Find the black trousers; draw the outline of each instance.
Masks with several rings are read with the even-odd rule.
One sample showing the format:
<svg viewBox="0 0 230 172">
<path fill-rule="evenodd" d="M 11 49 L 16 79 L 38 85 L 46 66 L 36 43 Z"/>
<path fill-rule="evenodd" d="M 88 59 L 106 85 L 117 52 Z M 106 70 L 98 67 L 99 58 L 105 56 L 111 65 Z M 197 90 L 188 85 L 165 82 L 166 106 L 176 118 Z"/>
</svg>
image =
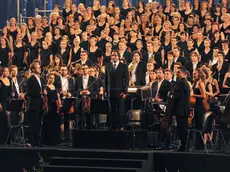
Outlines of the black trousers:
<svg viewBox="0 0 230 172">
<path fill-rule="evenodd" d="M 125 100 L 120 98 L 110 98 L 111 114 L 110 113 L 108 122 L 110 122 L 109 125 L 112 129 L 115 129 L 123 127 L 125 122 Z"/>
<path fill-rule="evenodd" d="M 181 140 L 181 148 L 179 149 L 186 151 L 187 148 L 186 147 L 187 132 L 188 126 L 188 117 L 186 116 L 178 116 L 176 117 L 177 123 L 177 127 L 179 139 Z"/>
<path fill-rule="evenodd" d="M 28 124 L 29 125 L 28 132 L 28 141 L 30 144 L 35 145 L 35 146 L 40 144 L 41 138 L 41 134 L 42 118 L 42 111 L 40 110 L 30 110 L 27 112 Z"/>
</svg>

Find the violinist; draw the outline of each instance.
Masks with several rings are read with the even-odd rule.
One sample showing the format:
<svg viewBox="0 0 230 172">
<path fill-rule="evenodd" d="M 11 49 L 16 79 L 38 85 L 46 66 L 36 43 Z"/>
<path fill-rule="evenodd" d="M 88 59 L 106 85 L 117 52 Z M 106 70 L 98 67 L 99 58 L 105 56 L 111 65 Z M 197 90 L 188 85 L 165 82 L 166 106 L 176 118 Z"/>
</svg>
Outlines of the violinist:
<svg viewBox="0 0 230 172">
<path fill-rule="evenodd" d="M 40 77 L 41 71 L 41 67 L 39 62 L 38 61 L 34 61 L 31 65 L 30 68 L 32 72 L 32 76 L 27 80 L 27 91 L 28 109 L 27 114 L 29 127 L 28 130 L 28 146 L 32 145 L 33 146 L 39 146 L 40 144 L 40 135 L 42 116 L 42 107 L 43 83 L 44 83 L 42 79 Z"/>
<path fill-rule="evenodd" d="M 84 64 L 83 66 L 82 64 L 83 75 L 76 80 L 75 84 L 74 93 L 73 91 L 74 96 L 81 98 L 81 101 L 78 101 L 76 104 L 78 111 L 80 111 L 80 113 L 82 116 L 84 112 L 86 112 L 87 120 L 86 118 L 87 124 L 88 125 L 85 125 L 83 124 L 84 120 L 80 120 L 80 125 L 81 127 L 86 126 L 87 129 L 91 128 L 91 117 L 89 112 L 90 106 L 90 98 L 94 97 L 98 94 L 99 88 L 97 79 L 89 75 L 88 65 Z M 83 119 L 82 117 L 81 119 Z"/>
<path fill-rule="evenodd" d="M 9 71 L 8 67 L 3 67 L 3 73 L 1 77 L 0 78 L 0 144 L 4 144 L 6 140 L 8 132 L 7 120 L 6 118 L 5 111 L 6 111 L 9 104 L 12 92 L 12 84 L 9 78 Z"/>
<path fill-rule="evenodd" d="M 47 102 L 48 108 L 47 113 L 44 117 L 42 129 L 42 143 L 46 145 L 58 145 L 60 142 L 60 128 L 61 118 L 59 114 L 57 112 L 58 106 L 60 106 L 59 98 L 59 94 L 56 89 L 54 83 L 55 78 L 55 74 L 51 73 L 50 73 L 47 78 L 47 81 L 46 88 L 44 91 L 45 96 L 47 96 Z"/>
<path fill-rule="evenodd" d="M 13 98 L 20 99 L 20 98 L 24 99 L 24 94 L 25 93 L 22 93 L 26 91 L 22 88 L 22 83 L 23 85 L 24 81 L 21 77 L 18 76 L 18 67 L 16 65 L 12 65 L 8 68 L 10 69 L 10 74 L 12 81 L 13 86 L 13 90 L 12 94 Z"/>
<path fill-rule="evenodd" d="M 55 84 L 55 85 L 57 89 L 60 94 L 61 99 L 64 99 L 66 97 L 72 97 L 73 88 L 74 84 L 74 82 L 72 78 L 68 76 L 68 70 L 66 65 L 62 65 L 61 68 L 60 72 L 60 76 L 58 77 L 56 77 Z M 71 116 L 73 114 L 66 114 L 65 112 L 64 117 L 64 134 L 65 140 L 69 140 L 70 138 L 70 127 L 69 122 L 70 124 Z"/>
</svg>

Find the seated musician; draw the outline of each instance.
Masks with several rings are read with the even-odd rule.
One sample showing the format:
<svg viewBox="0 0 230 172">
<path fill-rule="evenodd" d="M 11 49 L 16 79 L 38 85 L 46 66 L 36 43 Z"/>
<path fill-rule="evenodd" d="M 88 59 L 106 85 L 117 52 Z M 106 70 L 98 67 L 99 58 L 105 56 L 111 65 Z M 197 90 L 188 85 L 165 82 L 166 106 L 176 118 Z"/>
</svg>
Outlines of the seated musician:
<svg viewBox="0 0 230 172">
<path fill-rule="evenodd" d="M 153 123 L 161 120 L 161 114 L 165 114 L 166 110 L 166 106 L 162 104 L 165 103 L 167 103 L 168 95 L 171 91 L 172 87 L 172 84 L 168 81 L 165 78 L 164 70 L 162 68 L 158 68 L 156 72 L 157 76 L 157 81 L 152 84 L 152 97 L 154 114 L 153 113 L 154 120 L 153 118 Z M 165 142 L 164 147 L 167 148 L 168 144 L 167 134 L 166 130 L 162 130 L 160 134 L 160 140 Z"/>
<path fill-rule="evenodd" d="M 80 123 L 80 127 L 81 129 L 85 128 L 84 126 L 88 127 L 86 128 L 91 128 L 91 119 L 89 109 L 90 111 L 90 98 L 95 97 L 98 93 L 99 88 L 98 83 L 98 82 L 95 77 L 91 76 L 89 76 L 89 69 L 88 71 L 89 66 L 85 64 L 83 66 L 82 64 L 83 75 L 76 80 L 74 90 L 73 95 L 78 97 L 82 99 L 77 99 L 76 106 L 77 110 L 81 117 Z M 87 125 L 84 124 L 83 113 L 86 112 L 87 119 L 86 120 Z"/>
<path fill-rule="evenodd" d="M 172 86 L 170 82 L 166 80 L 165 79 L 164 70 L 162 68 L 158 68 L 156 72 L 157 76 L 157 82 L 156 82 L 152 84 L 152 99 L 153 97 L 152 101 L 155 102 L 167 102 L 167 98 L 168 94 L 171 90 Z"/>
<path fill-rule="evenodd" d="M 57 89 L 57 90 L 60 94 L 61 99 L 64 99 L 66 97 L 71 97 L 72 95 L 74 83 L 73 79 L 68 75 L 68 70 L 66 65 L 62 65 L 61 68 L 60 75 L 58 78 L 57 76 L 54 84 Z M 70 122 L 72 115 L 73 114 L 64 114 L 64 134 L 65 140 L 69 140 L 70 138 Z"/>
<path fill-rule="evenodd" d="M 130 85 L 140 86 L 144 86 L 145 84 L 146 65 L 146 63 L 142 61 L 141 62 L 142 57 L 141 53 L 137 51 L 134 51 L 132 54 L 132 61 L 129 66 L 130 78 Z"/>
</svg>

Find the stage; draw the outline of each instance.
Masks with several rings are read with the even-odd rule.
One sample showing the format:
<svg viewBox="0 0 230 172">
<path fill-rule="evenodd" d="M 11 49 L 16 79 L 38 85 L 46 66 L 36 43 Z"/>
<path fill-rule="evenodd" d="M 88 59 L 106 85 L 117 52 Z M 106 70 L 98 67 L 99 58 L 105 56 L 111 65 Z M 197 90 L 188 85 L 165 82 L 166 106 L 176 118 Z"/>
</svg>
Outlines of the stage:
<svg viewBox="0 0 230 172">
<path fill-rule="evenodd" d="M 147 146 L 146 145 L 145 140 L 150 134 L 141 130 L 134 133 L 131 131 L 113 131 L 75 130 L 73 133 L 73 142 L 66 143 L 58 146 L 28 147 L 11 146 L 0 146 L 0 171 L 5 172 L 19 172 L 32 171 L 55 172 L 135 172 L 221 172 L 225 171 L 229 168 L 229 164 L 230 155 L 224 153 L 217 153 L 210 148 L 208 155 L 205 151 L 181 153 L 174 150 L 156 150 Z M 156 133 L 152 133 L 151 137 L 155 136 Z M 134 135 L 136 139 L 132 139 Z"/>
<path fill-rule="evenodd" d="M 37 169 L 41 168 L 45 172 L 71 172 L 75 171 L 82 172 L 120 172 L 167 172 L 207 172 L 225 172 L 229 167 L 229 155 L 220 154 L 192 153 L 181 153 L 169 151 L 139 150 L 122 150 L 88 149 L 78 149 L 63 147 L 45 147 L 33 148 L 11 147 L 2 147 L 0 149 L 0 170 L 3 172 L 23 172 L 23 168 L 31 170 L 34 166 Z"/>
</svg>

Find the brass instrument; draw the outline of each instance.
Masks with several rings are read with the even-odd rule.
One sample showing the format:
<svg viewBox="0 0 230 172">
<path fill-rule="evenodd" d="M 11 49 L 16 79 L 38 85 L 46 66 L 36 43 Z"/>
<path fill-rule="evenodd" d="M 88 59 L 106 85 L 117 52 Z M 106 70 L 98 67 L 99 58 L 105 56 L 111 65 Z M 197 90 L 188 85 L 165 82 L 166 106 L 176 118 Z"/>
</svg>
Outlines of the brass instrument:
<svg viewBox="0 0 230 172">
<path fill-rule="evenodd" d="M 105 65 L 100 68 L 100 72 L 101 74 L 105 74 Z"/>
<path fill-rule="evenodd" d="M 129 77 L 129 85 L 131 86 L 135 86 L 135 84 L 131 79 L 132 73 L 134 69 L 135 71 L 137 64 L 134 60 L 128 65 Z"/>
<path fill-rule="evenodd" d="M 81 61 L 81 59 L 80 59 L 76 61 L 71 63 L 70 67 L 71 67 L 70 71 L 71 69 L 72 73 L 75 73 L 75 71 L 79 71 L 79 70 L 81 66 L 81 64 L 77 62 Z"/>
<path fill-rule="evenodd" d="M 132 61 L 128 66 L 129 73 L 130 72 L 132 72 L 136 67 L 137 63 L 134 61 Z"/>
</svg>

